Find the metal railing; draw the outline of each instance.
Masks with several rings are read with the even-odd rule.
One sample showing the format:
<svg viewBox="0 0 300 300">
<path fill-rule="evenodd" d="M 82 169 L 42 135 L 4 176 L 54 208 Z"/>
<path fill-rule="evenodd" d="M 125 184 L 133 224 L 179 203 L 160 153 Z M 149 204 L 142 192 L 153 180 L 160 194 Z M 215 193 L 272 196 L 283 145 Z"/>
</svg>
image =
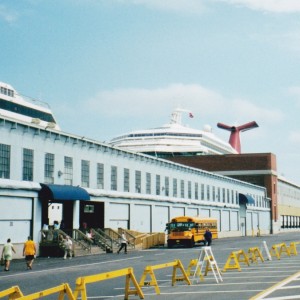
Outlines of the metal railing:
<svg viewBox="0 0 300 300">
<path fill-rule="evenodd" d="M 113 251 L 113 239 L 102 230 L 100 228 L 94 229 L 92 227 L 91 231 L 94 239 L 94 243 L 102 249 L 108 253 L 112 253 Z"/>
<path fill-rule="evenodd" d="M 78 229 L 73 229 L 72 233 L 73 231 L 72 237 L 75 241 L 76 243 L 80 245 L 82 249 L 87 250 L 90 254 L 91 252 L 92 244 L 94 243 L 92 239 L 88 238 L 83 232 Z"/>
<path fill-rule="evenodd" d="M 120 244 L 121 235 L 122 234 L 118 233 L 124 231 L 126 235 L 126 237 L 128 241 L 128 246 L 133 249 L 135 248 L 135 240 L 136 238 L 125 229 L 119 228 L 119 232 L 110 228 L 104 228 L 103 230 L 106 234 L 107 235 L 113 240 L 113 244 L 117 245 L 115 246 L 120 246 L 121 242 Z"/>
</svg>

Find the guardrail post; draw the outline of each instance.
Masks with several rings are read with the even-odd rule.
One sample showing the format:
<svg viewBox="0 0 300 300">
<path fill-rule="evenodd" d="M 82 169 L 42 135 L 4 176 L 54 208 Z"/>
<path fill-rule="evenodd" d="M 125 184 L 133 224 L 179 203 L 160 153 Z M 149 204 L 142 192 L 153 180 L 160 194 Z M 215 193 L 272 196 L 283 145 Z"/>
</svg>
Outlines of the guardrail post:
<svg viewBox="0 0 300 300">
<path fill-rule="evenodd" d="M 241 270 L 239 262 L 245 262 L 248 266 L 250 265 L 249 260 L 247 254 L 242 250 L 238 250 L 240 251 L 232 251 L 228 258 L 223 269 L 224 272 L 229 269 L 238 269 L 238 271 L 242 271 Z M 244 259 L 241 259 L 241 257 L 244 257 Z"/>
<path fill-rule="evenodd" d="M 254 248 L 249 248 L 248 252 L 249 254 L 249 260 L 251 260 L 253 264 L 254 262 L 258 264 L 257 257 L 261 259 L 262 262 L 264 262 L 264 259 L 261 252 L 258 248 L 259 247 L 252 247 Z"/>
<path fill-rule="evenodd" d="M 188 285 L 192 285 L 188 277 L 180 260 L 175 260 L 175 262 L 167 263 L 158 265 L 150 266 L 145 267 L 145 268 L 139 283 L 139 286 L 154 286 L 155 290 L 157 294 L 160 294 L 160 290 L 154 273 L 154 270 L 160 269 L 168 267 L 173 267 L 172 278 L 172 286 L 174 286 L 177 280 L 178 281 L 186 281 Z M 183 277 L 176 277 L 176 272 L 178 268 L 182 271 Z M 151 280 L 150 282 L 146 282 L 145 280 L 149 274 Z"/>
<path fill-rule="evenodd" d="M 80 293 L 82 300 L 87 300 L 86 285 L 86 284 L 90 283 L 94 283 L 105 280 L 111 279 L 122 276 L 126 275 L 125 290 L 125 300 L 128 300 L 128 296 L 131 295 L 139 295 L 140 299 L 144 299 L 144 295 L 142 291 L 135 278 L 132 268 L 126 268 L 128 269 L 123 269 L 110 272 L 93 275 L 82 277 L 77 278 L 76 282 L 76 286 L 73 295 L 74 295 L 74 299 L 77 299 Z M 130 286 L 130 280 L 132 281 L 136 289 L 131 291 Z"/>
<path fill-rule="evenodd" d="M 298 256 L 296 245 L 300 244 L 300 242 L 291 242 L 290 245 L 289 249 L 290 253 L 291 254 L 296 256 L 297 254 Z"/>
<path fill-rule="evenodd" d="M 198 264 L 198 259 L 192 259 L 190 262 L 186 271 L 187 276 L 195 276 L 195 275 L 199 276 L 201 281 L 204 281 L 204 278 L 202 273 L 201 272 L 200 268 L 194 268 L 196 269 L 192 271 L 192 267 L 196 267 Z M 196 275 L 195 273 L 196 271 Z"/>
<path fill-rule="evenodd" d="M 71 289 L 67 283 L 64 283 L 64 284 L 44 290 L 28 295 L 20 297 L 21 298 L 16 298 L 14 299 L 25 300 L 30 300 L 37 299 L 51 295 L 56 293 L 60 293 L 58 295 L 58 300 L 63 300 L 65 295 L 67 295 L 69 299 L 74 300 L 75 300 Z"/>
<path fill-rule="evenodd" d="M 18 286 L 14 286 L 10 288 L 3 291 L 0 291 L 0 298 L 2 298 L 8 296 L 8 299 L 17 299 L 23 296 L 23 294 Z"/>
</svg>

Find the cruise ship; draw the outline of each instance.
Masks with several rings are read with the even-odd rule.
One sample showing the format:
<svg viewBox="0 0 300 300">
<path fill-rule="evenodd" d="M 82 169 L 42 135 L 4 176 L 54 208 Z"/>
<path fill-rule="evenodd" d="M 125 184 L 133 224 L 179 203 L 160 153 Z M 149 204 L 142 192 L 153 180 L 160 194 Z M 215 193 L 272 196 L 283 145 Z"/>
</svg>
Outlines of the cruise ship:
<svg viewBox="0 0 300 300">
<path fill-rule="evenodd" d="M 46 103 L 35 99 L 20 95 L 12 86 L 6 83 L 0 82 L 0 114 L 6 117 L 27 123 L 31 123 L 44 127 L 42 128 L 61 130 L 57 123 L 54 117 L 49 105 Z"/>
<path fill-rule="evenodd" d="M 217 137 L 212 131 L 210 126 L 206 125 L 203 130 L 192 129 L 192 128 L 182 125 L 182 113 L 188 113 L 190 117 L 193 117 L 192 113 L 188 110 L 176 108 L 173 112 L 169 123 L 157 128 L 133 131 L 129 133 L 114 138 L 108 143 L 111 145 L 125 150 L 142 153 L 162 158 L 173 156 L 184 156 L 229 154 L 238 154 L 237 150 L 233 148 L 230 144 Z"/>
</svg>

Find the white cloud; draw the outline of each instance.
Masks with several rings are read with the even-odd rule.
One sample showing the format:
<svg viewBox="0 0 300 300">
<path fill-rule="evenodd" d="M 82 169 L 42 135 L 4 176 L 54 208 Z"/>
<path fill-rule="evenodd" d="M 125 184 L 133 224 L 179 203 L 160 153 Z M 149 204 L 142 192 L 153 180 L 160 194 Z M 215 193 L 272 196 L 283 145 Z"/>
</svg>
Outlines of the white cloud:
<svg viewBox="0 0 300 300">
<path fill-rule="evenodd" d="M 18 13 L 9 9 L 5 6 L 4 5 L 0 5 L 0 19 L 1 19 L 8 23 L 11 23 L 15 22 L 18 18 Z"/>
<path fill-rule="evenodd" d="M 223 121 L 234 120 L 241 123 L 255 120 L 269 123 L 280 122 L 284 118 L 283 113 L 279 110 L 261 107 L 249 101 L 242 99 L 228 99 L 219 93 L 196 84 L 173 84 L 164 88 L 150 89 L 118 89 L 110 91 L 102 91 L 87 101 L 85 106 L 89 108 L 90 113 L 114 116 L 125 116 L 130 117 L 137 116 L 141 117 L 143 116 L 147 117 L 151 114 L 163 116 L 171 112 L 174 108 L 179 107 L 190 110 L 194 113 L 195 117 L 203 119 L 213 119 L 215 123 L 218 121 Z"/>
<path fill-rule="evenodd" d="M 253 10 L 257 10 L 261 11 L 277 13 L 299 13 L 300 11 L 300 1 L 298 0 L 217 0 L 222 2 L 226 2 L 230 4 L 245 6 Z"/>
<path fill-rule="evenodd" d="M 222 102 L 221 96 L 210 90 L 204 88 L 199 85 L 193 85 L 173 84 L 164 88 L 160 88 L 151 90 L 147 89 L 118 89 L 111 91 L 102 91 L 93 98 L 88 100 L 88 105 L 91 111 L 96 112 L 115 115 L 123 114 L 126 110 L 126 114 L 131 116 L 151 112 L 156 113 L 169 111 L 176 107 L 180 107 L 193 110 L 192 109 L 199 106 L 201 112 L 203 107 L 207 111 L 213 112 L 213 107 L 219 107 Z"/>
<path fill-rule="evenodd" d="M 266 123 L 276 123 L 281 121 L 285 118 L 284 117 L 283 113 L 281 111 L 274 108 L 272 109 L 269 107 L 264 108 L 257 105 L 252 102 L 246 100 L 240 99 L 236 99 L 232 101 L 232 111 L 235 115 L 239 116 L 239 119 L 244 120 L 251 118 L 255 118 L 259 121 L 260 120 Z M 251 121 L 253 120 L 248 120 Z"/>
</svg>

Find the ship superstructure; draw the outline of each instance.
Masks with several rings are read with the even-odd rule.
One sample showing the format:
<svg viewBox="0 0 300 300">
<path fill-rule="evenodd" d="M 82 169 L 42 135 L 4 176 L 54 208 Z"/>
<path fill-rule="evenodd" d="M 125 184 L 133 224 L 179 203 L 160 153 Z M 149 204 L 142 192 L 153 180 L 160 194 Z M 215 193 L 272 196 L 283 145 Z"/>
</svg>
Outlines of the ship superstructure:
<svg viewBox="0 0 300 300">
<path fill-rule="evenodd" d="M 49 105 L 47 103 L 24 96 L 20 95 L 12 86 L 6 83 L 0 82 L 0 114 L 7 117 L 21 121 L 34 124 L 39 125 L 45 128 L 49 128 L 53 129 L 60 130 L 60 129 L 54 117 Z"/>
<path fill-rule="evenodd" d="M 236 154 L 237 152 L 230 144 L 217 137 L 212 131 L 211 127 L 207 125 L 201 130 L 193 129 L 187 126 L 182 125 L 182 113 L 188 113 L 190 117 L 193 117 L 192 113 L 183 109 L 175 109 L 172 114 L 170 123 L 164 125 L 156 128 L 150 129 L 133 131 L 129 133 L 119 136 L 111 140 L 109 144 L 120 148 L 126 150 L 148 154 L 158 157 L 179 156 L 189 156 L 215 154 Z"/>
</svg>

